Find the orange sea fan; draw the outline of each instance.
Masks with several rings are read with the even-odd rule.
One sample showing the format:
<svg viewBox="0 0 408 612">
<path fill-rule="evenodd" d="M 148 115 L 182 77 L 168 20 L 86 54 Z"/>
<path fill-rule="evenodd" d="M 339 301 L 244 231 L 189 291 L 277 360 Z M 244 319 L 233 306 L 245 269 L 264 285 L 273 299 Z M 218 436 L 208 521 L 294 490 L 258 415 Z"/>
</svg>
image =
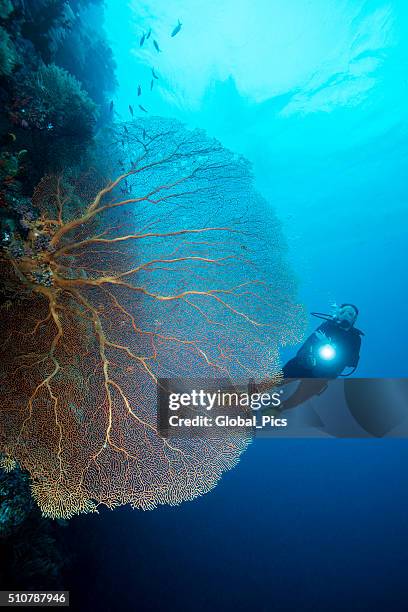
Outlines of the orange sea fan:
<svg viewBox="0 0 408 612">
<path fill-rule="evenodd" d="M 2 308 L 0 450 L 8 466 L 14 460 L 31 474 L 33 495 L 45 516 L 69 518 L 77 513 L 93 511 L 101 504 L 112 508 L 126 503 L 145 510 L 161 504 L 177 504 L 209 491 L 225 471 L 235 465 L 249 441 L 249 436 L 220 433 L 218 437 L 166 440 L 158 435 L 156 419 L 156 383 L 159 376 L 227 378 L 234 380 L 263 379 L 279 372 L 279 347 L 298 339 L 303 323 L 302 309 L 294 302 L 295 286 L 286 264 L 279 225 L 253 188 L 249 165 L 198 130 L 190 132 L 177 122 L 154 118 L 116 128 L 104 139 L 105 157 L 97 173 L 92 171 L 77 178 L 68 175 L 45 177 L 35 191 L 33 202 L 40 216 L 40 231 L 46 232 L 51 242 L 47 249 L 14 260 L 6 251 L 2 255 L 3 280 L 13 298 L 7 308 Z M 99 176 L 108 169 L 115 177 L 102 183 Z"/>
</svg>

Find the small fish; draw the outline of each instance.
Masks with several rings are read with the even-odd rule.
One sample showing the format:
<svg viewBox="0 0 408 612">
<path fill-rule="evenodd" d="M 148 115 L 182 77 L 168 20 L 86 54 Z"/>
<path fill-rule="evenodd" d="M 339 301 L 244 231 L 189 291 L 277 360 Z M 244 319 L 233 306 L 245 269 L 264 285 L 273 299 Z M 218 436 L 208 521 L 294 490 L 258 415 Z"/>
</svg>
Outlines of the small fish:
<svg viewBox="0 0 408 612">
<path fill-rule="evenodd" d="M 150 38 L 152 31 L 152 29 L 150 28 L 146 36 L 146 40 L 148 40 Z"/>
<path fill-rule="evenodd" d="M 143 106 L 139 104 L 139 107 L 142 111 L 147 113 L 148 112 Z"/>
<path fill-rule="evenodd" d="M 112 114 L 114 107 L 114 101 L 112 100 L 110 104 L 110 111 Z"/>
<path fill-rule="evenodd" d="M 142 94 L 142 90 L 141 85 L 138 85 L 137 95 L 140 96 Z"/>
<path fill-rule="evenodd" d="M 150 90 L 152 90 L 154 85 L 154 79 L 152 79 L 151 82 L 150 86 Z"/>
<path fill-rule="evenodd" d="M 161 50 L 156 40 L 155 41 L 154 39 L 153 44 L 158 53 L 162 51 Z"/>
<path fill-rule="evenodd" d="M 144 32 L 140 40 L 140 47 L 142 47 L 146 39 L 146 35 Z"/>
<path fill-rule="evenodd" d="M 152 70 L 152 74 L 154 79 L 159 79 L 159 78 L 154 69 L 153 67 Z"/>
<path fill-rule="evenodd" d="M 147 138 L 146 137 L 146 131 L 147 130 L 143 129 L 143 139 Z"/>
<path fill-rule="evenodd" d="M 171 34 L 171 37 L 173 37 L 177 35 L 180 31 L 182 27 L 182 24 L 179 19 L 177 25 L 173 30 Z"/>
<path fill-rule="evenodd" d="M 129 131 L 126 125 L 124 125 L 124 130 L 127 135 L 129 132 Z"/>
<path fill-rule="evenodd" d="M 132 117 L 134 116 L 134 111 L 132 106 L 130 104 L 129 106 L 129 110 Z"/>
</svg>

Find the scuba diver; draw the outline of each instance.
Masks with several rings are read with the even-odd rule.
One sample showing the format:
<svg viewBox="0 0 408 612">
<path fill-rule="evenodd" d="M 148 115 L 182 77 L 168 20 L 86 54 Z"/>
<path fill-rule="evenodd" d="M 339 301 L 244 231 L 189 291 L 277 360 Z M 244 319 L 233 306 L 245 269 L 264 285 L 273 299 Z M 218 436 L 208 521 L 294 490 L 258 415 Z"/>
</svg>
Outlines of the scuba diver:
<svg viewBox="0 0 408 612">
<path fill-rule="evenodd" d="M 262 414 L 280 415 L 284 410 L 294 408 L 323 393 L 328 387 L 328 381 L 341 376 L 346 377 L 351 375 L 357 368 L 360 356 L 361 337 L 365 334 L 354 326 L 359 312 L 358 308 L 354 304 L 344 303 L 339 307 L 335 304 L 333 314 L 313 312 L 312 315 L 325 321 L 307 339 L 294 357 L 282 369 L 284 380 L 278 385 L 283 393 L 281 407 L 263 410 Z M 264 391 L 276 386 L 276 381 L 265 381 L 262 385 L 258 385 L 256 391 Z M 282 391 L 287 385 L 289 389 L 288 395 Z M 342 374 L 346 368 L 353 368 L 349 372 Z M 291 387 L 298 381 L 295 390 Z"/>
<path fill-rule="evenodd" d="M 359 362 L 362 332 L 354 327 L 359 311 L 354 304 L 345 303 L 335 309 L 335 313 L 331 315 L 320 313 L 310 313 L 318 318 L 324 319 L 325 322 L 320 325 L 314 333 L 310 335 L 299 350 L 295 357 L 288 362 L 283 368 L 284 379 L 314 378 L 325 379 L 341 376 L 348 376 L 354 372 Z M 342 374 L 346 368 L 353 368 L 346 374 Z"/>
</svg>

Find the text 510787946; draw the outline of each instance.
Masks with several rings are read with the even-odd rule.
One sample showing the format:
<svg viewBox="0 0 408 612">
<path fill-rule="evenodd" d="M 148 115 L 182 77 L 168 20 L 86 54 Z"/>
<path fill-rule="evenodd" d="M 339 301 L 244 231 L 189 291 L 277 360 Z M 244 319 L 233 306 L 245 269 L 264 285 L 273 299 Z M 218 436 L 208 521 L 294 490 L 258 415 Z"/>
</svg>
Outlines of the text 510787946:
<svg viewBox="0 0 408 612">
<path fill-rule="evenodd" d="M 0 591 L 0 607 L 29 607 L 36 606 L 43 607 L 54 606 L 69 607 L 69 591 Z"/>
</svg>

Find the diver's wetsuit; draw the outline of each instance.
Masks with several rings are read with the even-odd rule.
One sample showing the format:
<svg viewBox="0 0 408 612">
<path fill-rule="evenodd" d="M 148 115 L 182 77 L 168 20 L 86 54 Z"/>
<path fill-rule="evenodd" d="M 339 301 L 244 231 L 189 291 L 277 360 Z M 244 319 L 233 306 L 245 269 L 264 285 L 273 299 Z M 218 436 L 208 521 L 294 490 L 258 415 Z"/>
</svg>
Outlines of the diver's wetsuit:
<svg viewBox="0 0 408 612">
<path fill-rule="evenodd" d="M 332 360 L 326 360 L 319 358 L 318 349 L 322 345 L 322 341 L 313 333 L 305 342 L 300 349 L 295 357 L 286 364 L 283 369 L 283 374 L 285 378 L 337 378 L 347 366 L 355 368 L 358 365 L 362 331 L 352 327 L 347 330 L 343 329 L 337 322 L 330 320 L 320 325 L 316 331 L 321 331 L 326 335 L 331 344 L 335 345 L 336 351 L 336 357 Z M 316 362 L 314 366 L 310 359 L 311 355 L 315 358 Z"/>
</svg>

